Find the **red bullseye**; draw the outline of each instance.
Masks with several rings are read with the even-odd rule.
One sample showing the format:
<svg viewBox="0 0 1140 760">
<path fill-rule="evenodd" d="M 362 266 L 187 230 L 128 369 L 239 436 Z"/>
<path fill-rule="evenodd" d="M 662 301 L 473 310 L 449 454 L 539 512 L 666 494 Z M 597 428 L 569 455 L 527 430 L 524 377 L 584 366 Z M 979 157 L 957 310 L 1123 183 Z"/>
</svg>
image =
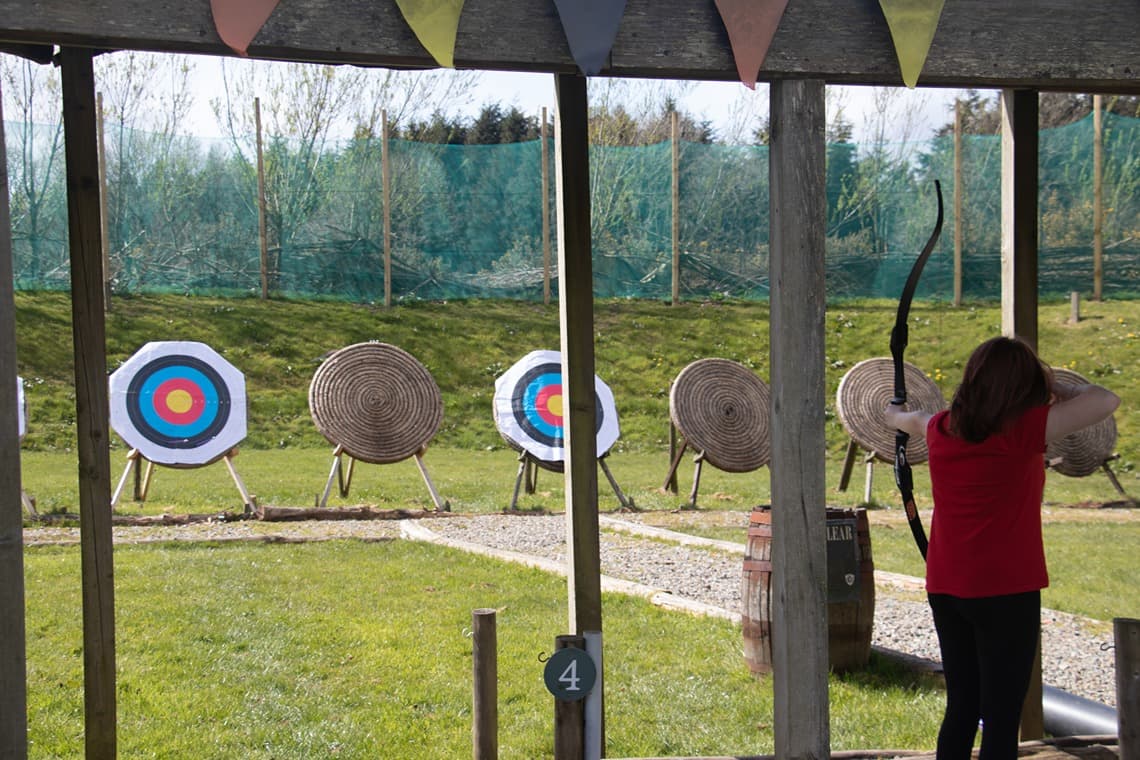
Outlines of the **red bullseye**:
<svg viewBox="0 0 1140 760">
<path fill-rule="evenodd" d="M 536 397 L 536 413 L 547 423 L 556 427 L 561 427 L 563 423 L 562 404 L 562 389 L 560 385 L 548 385 L 540 390 Z"/>
<path fill-rule="evenodd" d="M 156 389 L 153 396 L 154 411 L 161 419 L 172 424 L 183 425 L 192 423 L 200 417 L 205 409 L 205 399 L 200 386 L 183 378 L 172 378 L 161 383 Z"/>
</svg>

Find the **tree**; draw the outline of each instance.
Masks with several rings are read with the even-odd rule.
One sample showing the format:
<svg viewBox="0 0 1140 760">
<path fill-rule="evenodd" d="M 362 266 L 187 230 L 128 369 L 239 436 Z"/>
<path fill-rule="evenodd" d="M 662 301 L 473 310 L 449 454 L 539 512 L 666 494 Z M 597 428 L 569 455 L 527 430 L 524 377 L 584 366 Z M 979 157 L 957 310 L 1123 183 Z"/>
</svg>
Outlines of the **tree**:
<svg viewBox="0 0 1140 760">
<path fill-rule="evenodd" d="M 16 150 L 8 152 L 11 218 L 15 263 L 15 279 L 33 287 L 66 286 L 66 280 L 60 275 L 68 271 L 68 256 L 66 245 L 63 139 L 61 112 L 61 82 L 57 69 L 7 55 L 0 55 L 0 79 L 4 93 L 4 113 L 9 123 L 7 130 L 9 144 L 15 144 Z"/>
</svg>

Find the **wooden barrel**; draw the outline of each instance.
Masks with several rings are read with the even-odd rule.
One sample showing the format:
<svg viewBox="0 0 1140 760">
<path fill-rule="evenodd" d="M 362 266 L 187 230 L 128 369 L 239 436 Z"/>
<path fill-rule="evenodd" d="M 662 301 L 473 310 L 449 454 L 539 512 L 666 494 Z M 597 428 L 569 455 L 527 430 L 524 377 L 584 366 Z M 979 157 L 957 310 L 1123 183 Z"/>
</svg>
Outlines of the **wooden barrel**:
<svg viewBox="0 0 1140 760">
<path fill-rule="evenodd" d="M 865 510 L 827 509 L 828 528 L 842 534 L 854 520 L 855 530 L 858 593 L 856 599 L 830 602 L 827 606 L 829 659 L 830 667 L 837 671 L 853 670 L 865 666 L 869 660 L 875 601 L 874 573 L 869 526 Z M 751 513 L 742 579 L 742 623 L 745 660 L 753 674 L 771 673 L 772 667 L 772 535 L 770 506 L 755 507 Z"/>
</svg>

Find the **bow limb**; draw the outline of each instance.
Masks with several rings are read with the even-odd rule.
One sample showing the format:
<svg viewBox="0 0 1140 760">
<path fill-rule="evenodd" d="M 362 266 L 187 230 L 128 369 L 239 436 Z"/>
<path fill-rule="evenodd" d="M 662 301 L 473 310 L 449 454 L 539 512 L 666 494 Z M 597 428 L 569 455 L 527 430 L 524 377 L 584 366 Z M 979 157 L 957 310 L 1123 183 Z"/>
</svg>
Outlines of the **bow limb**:
<svg viewBox="0 0 1140 760">
<path fill-rule="evenodd" d="M 937 217 L 934 229 L 926 244 L 912 267 L 901 294 L 894 326 L 891 333 L 890 346 L 894 371 L 893 405 L 904 405 L 907 400 L 904 354 L 909 338 L 908 320 L 910 307 L 923 269 L 933 250 L 940 235 L 943 222 L 943 201 L 939 182 L 935 179 L 935 189 L 938 205 Z M 912 470 L 905 451 L 910 438 L 907 432 L 896 430 L 894 473 L 896 484 L 900 491 L 910 528 L 917 546 L 924 559 L 927 553 L 927 539 L 914 499 Z"/>
</svg>

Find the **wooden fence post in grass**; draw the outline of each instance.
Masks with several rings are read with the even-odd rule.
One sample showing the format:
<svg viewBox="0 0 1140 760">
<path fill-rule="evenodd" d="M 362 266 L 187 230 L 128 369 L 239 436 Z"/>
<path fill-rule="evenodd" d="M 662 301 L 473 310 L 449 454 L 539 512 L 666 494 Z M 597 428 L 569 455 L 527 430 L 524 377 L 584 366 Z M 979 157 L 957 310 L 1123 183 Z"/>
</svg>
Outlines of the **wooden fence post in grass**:
<svg viewBox="0 0 1140 760">
<path fill-rule="evenodd" d="M 571 700 L 556 698 L 554 706 L 554 760 L 584 760 L 585 744 L 584 701 L 581 699 Z M 561 635 L 556 637 L 555 648 L 556 652 L 568 648 L 585 649 L 585 640 L 583 636 Z"/>
<path fill-rule="evenodd" d="M 389 151 L 389 132 L 387 114 L 386 110 L 381 111 L 381 153 L 382 177 L 383 234 L 384 298 L 384 307 L 390 307 L 392 294 L 391 282 L 392 262 L 391 207 L 391 169 Z"/>
<path fill-rule="evenodd" d="M 254 103 L 256 139 L 256 152 L 258 187 L 258 205 L 261 299 L 268 299 L 269 288 L 268 267 L 268 248 L 267 233 L 265 176 L 260 105 L 259 98 L 255 98 Z"/>
<path fill-rule="evenodd" d="M 963 103 L 959 98 L 955 103 L 954 140 L 954 261 L 953 306 L 961 306 L 962 300 L 962 279 L 963 273 L 962 264 L 964 228 L 963 211 L 963 196 L 964 192 L 962 143 L 963 133 L 962 119 Z"/>
<path fill-rule="evenodd" d="M 549 200 L 549 185 L 550 181 L 547 121 L 547 108 L 542 106 L 540 130 L 541 162 L 541 212 L 542 234 L 543 268 L 543 292 L 544 304 L 549 304 L 551 296 L 551 261 L 552 257 Z"/>
<path fill-rule="evenodd" d="M 498 755 L 497 716 L 497 643 L 496 610 L 482 608 L 472 611 L 473 646 L 473 760 L 497 760 Z"/>
<path fill-rule="evenodd" d="M 1102 297 L 1103 275 L 1103 147 L 1102 96 L 1098 94 L 1093 96 L 1093 183 L 1094 187 L 1093 220 L 1093 301 L 1100 301 Z"/>
<path fill-rule="evenodd" d="M 1077 324 L 1080 320 L 1080 299 L 1078 291 L 1072 291 L 1070 295 L 1070 311 L 1069 324 Z"/>
<path fill-rule="evenodd" d="M 672 284 L 671 303 L 674 307 L 679 304 L 680 277 L 680 264 L 679 233 L 680 229 L 679 208 L 679 116 L 675 109 L 671 114 L 671 150 L 672 220 L 671 236 L 672 252 Z"/>
</svg>

